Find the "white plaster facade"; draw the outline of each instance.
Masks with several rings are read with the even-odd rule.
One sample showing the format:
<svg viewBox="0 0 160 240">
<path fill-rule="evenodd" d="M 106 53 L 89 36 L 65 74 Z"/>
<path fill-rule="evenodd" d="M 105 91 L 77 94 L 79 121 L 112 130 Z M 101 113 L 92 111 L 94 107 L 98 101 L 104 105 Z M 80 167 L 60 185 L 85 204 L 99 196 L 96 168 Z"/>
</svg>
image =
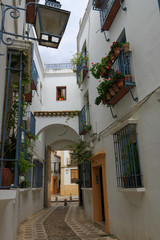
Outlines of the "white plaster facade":
<svg viewBox="0 0 160 240">
<path fill-rule="evenodd" d="M 106 42 L 104 35 L 100 30 L 100 21 L 99 12 L 92 10 L 91 1 L 89 1 L 85 14 L 81 22 L 80 29 L 77 38 L 78 50 L 82 51 L 85 42 L 89 57 L 89 67 L 91 67 L 91 62 L 97 62 L 109 52 L 111 43 L 117 40 L 125 29 L 127 39 L 130 43 L 132 54 L 132 71 L 136 85 L 133 90 L 134 96 L 138 97 L 138 102 L 134 102 L 129 93 L 115 105 L 113 111 L 118 116 L 116 119 L 112 118 L 109 108 L 101 104 L 98 106 L 94 104 L 95 97 L 98 96 L 96 88 L 99 83 L 89 72 L 89 78 L 85 79 L 81 86 L 82 92 L 81 91 L 82 107 L 84 104 L 84 98 L 87 91 L 89 93 L 90 119 L 93 133 L 97 133 L 97 137 L 93 138 L 92 149 L 92 153 L 97 153 L 103 150 L 107 153 L 105 161 L 106 167 L 109 222 L 110 233 L 115 235 L 120 239 L 126 240 L 159 239 L 160 231 L 159 225 L 160 219 L 160 210 L 159 205 L 160 189 L 158 185 L 158 180 L 160 164 L 159 161 L 160 149 L 159 151 L 160 133 L 159 123 L 160 111 L 159 101 L 160 95 L 159 70 L 160 55 L 158 50 L 160 45 L 159 39 L 160 33 L 159 21 L 160 23 L 160 12 L 157 0 L 153 0 L 152 3 L 148 0 L 136 1 L 133 0 L 129 1 L 124 1 L 123 4 L 127 9 L 126 13 L 120 8 L 108 32 L 106 33 L 111 42 Z M 113 136 L 113 132 L 124 127 L 125 121 L 130 119 L 136 121 L 137 125 L 138 143 L 143 184 L 144 188 L 138 189 L 122 189 L 117 187 L 116 178 L 116 172 L 114 148 Z M 89 216 L 87 209 L 85 214 L 92 220 L 92 213 Z M 90 140 L 87 133 L 83 139 Z M 82 198 L 87 199 L 87 195 Z"/>
</svg>

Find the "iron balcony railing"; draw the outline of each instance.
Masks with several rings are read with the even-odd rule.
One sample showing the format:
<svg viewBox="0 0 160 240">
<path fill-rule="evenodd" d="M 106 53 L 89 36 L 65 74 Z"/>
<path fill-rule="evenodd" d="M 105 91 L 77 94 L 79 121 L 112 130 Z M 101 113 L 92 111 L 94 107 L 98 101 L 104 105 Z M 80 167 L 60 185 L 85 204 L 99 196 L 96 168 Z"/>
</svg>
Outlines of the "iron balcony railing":
<svg viewBox="0 0 160 240">
<path fill-rule="evenodd" d="M 27 111 L 26 113 L 27 121 L 28 125 L 27 123 L 27 133 L 32 136 L 35 136 L 36 124 L 36 120 L 34 116 L 31 111 Z"/>
<path fill-rule="evenodd" d="M 32 86 L 32 90 L 36 90 L 37 89 L 38 75 L 37 69 L 35 63 L 33 59 L 32 64 L 32 70 L 31 74 Z"/>
<path fill-rule="evenodd" d="M 79 135 L 85 135 L 89 126 L 90 126 L 89 115 L 89 106 L 87 105 L 85 105 L 82 109 L 79 116 Z"/>
<path fill-rule="evenodd" d="M 130 124 L 125 127 L 117 132 L 113 135 L 114 144 L 115 158 L 116 170 L 117 182 L 117 186 L 120 187 L 129 188 L 133 188 L 142 187 L 142 178 L 140 166 L 138 148 L 137 137 L 136 128 L 136 124 Z"/>
<path fill-rule="evenodd" d="M 61 63 L 59 64 L 45 64 L 45 69 L 48 70 L 54 70 L 69 69 L 73 69 L 73 67 L 72 63 Z"/>
<path fill-rule="evenodd" d="M 121 6 L 123 10 L 126 11 L 126 7 L 125 9 L 122 5 L 122 2 L 125 0 L 92 0 L 93 9 L 95 10 L 99 10 L 100 12 L 100 17 L 101 27 L 102 31 L 106 30 L 108 31 L 118 11 Z"/>
<path fill-rule="evenodd" d="M 82 59 L 81 64 L 76 66 L 77 81 L 79 83 L 83 82 L 83 81 L 85 78 L 89 69 L 87 66 L 87 60 L 85 63 L 84 59 L 87 56 L 85 51 L 82 51 Z"/>
</svg>

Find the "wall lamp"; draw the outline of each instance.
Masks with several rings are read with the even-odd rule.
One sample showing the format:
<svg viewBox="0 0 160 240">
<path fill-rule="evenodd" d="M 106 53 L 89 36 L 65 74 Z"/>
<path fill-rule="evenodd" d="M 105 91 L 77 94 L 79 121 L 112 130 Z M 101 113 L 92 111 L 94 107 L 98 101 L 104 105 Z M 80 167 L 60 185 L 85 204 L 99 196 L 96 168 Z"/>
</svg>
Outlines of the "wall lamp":
<svg viewBox="0 0 160 240">
<path fill-rule="evenodd" d="M 69 19 L 70 13 L 69 11 L 64 10 L 60 9 L 61 5 L 60 3 L 55 0 L 46 0 L 45 5 L 38 4 L 36 0 L 26 0 L 26 3 L 25 8 L 22 8 L 8 5 L 1 3 L 2 14 L 1 19 L 0 38 L 0 42 L 4 43 L 6 45 L 13 45 L 14 39 L 15 38 L 9 37 L 7 36 L 5 40 L 4 39 L 4 35 L 7 35 L 17 37 L 21 37 L 27 39 L 36 40 L 40 43 L 38 44 L 47 47 L 58 48 L 59 45 L 67 25 Z M 25 12 L 26 16 L 26 23 L 28 23 L 33 24 L 36 33 L 36 37 L 37 38 L 26 35 L 22 35 L 5 31 L 5 23 L 6 13 L 10 12 L 10 17 L 14 19 L 18 19 L 20 17 L 21 13 L 21 12 Z"/>
</svg>

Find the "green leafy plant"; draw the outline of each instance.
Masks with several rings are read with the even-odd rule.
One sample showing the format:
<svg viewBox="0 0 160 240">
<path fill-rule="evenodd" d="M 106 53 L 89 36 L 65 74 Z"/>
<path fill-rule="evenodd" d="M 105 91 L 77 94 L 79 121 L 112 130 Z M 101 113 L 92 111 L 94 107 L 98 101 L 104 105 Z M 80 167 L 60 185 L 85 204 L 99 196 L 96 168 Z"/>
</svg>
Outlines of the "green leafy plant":
<svg viewBox="0 0 160 240">
<path fill-rule="evenodd" d="M 116 41 L 117 42 L 114 41 L 110 47 L 111 50 L 113 50 L 117 47 L 121 47 L 122 45 L 120 42 Z"/>
<path fill-rule="evenodd" d="M 116 80 L 123 79 L 125 78 L 124 74 L 123 74 L 117 69 L 115 73 L 112 78 L 112 82 L 114 83 L 118 81 Z"/>
<path fill-rule="evenodd" d="M 80 66 L 84 67 L 82 66 L 87 65 L 88 57 L 88 56 L 86 53 L 84 56 L 82 52 L 78 53 L 76 53 L 74 54 L 72 60 L 71 58 L 71 62 L 73 66 L 73 71 L 76 72 L 77 72 L 77 68 L 82 67 Z"/>
<path fill-rule="evenodd" d="M 91 151 L 88 150 L 90 144 L 88 142 L 80 140 L 78 143 L 72 145 L 73 151 L 71 157 L 71 163 L 76 163 L 78 164 L 83 163 L 88 161 L 88 160 L 92 155 Z"/>
<path fill-rule="evenodd" d="M 91 65 L 92 63 L 92 68 L 91 66 L 90 71 L 94 78 L 95 77 L 96 79 L 100 79 L 100 74 L 102 70 L 102 64 L 100 63 L 95 63 L 95 65 L 92 61 Z"/>
</svg>

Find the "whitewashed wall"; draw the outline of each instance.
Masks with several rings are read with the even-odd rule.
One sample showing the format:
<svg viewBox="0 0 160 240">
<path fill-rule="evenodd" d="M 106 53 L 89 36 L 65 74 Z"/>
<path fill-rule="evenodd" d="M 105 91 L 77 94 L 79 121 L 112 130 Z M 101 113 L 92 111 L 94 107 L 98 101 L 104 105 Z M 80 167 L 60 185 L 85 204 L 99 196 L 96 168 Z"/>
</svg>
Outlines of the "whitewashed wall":
<svg viewBox="0 0 160 240">
<path fill-rule="evenodd" d="M 28 217 L 39 211 L 43 208 L 43 189 L 39 188 L 41 189 L 28 189 L 6 190 L 0 190 L 0 216 L 1 214 L 0 221 L 0 239 L 7 240 L 16 240 L 17 236 L 18 227 L 20 223 L 21 223 Z"/>
<path fill-rule="evenodd" d="M 99 15 L 98 11 L 93 11 L 90 2 L 85 13 L 77 39 L 79 49 L 81 50 L 85 41 L 89 56 L 89 65 L 91 68 L 91 62 L 97 62 L 108 53 L 111 44 L 118 39 L 125 27 L 125 30 L 127 39 L 130 43 L 132 52 L 132 70 L 136 86 L 133 90 L 133 94 L 139 98 L 136 104 L 132 99 L 129 93 L 115 105 L 113 111 L 118 115 L 117 119 L 112 118 L 109 108 L 102 105 L 97 106 L 94 103 L 97 93 L 96 88 L 100 82 L 91 76 L 84 81 L 82 86 L 81 101 L 83 106 L 85 97 L 85 93 L 89 91 L 90 115 L 91 119 L 92 131 L 98 134 L 105 129 L 104 133 L 100 135 L 100 139 L 94 140 L 93 153 L 96 153 L 102 150 L 106 151 L 106 169 L 108 200 L 110 233 L 124 240 L 138 240 L 147 239 L 158 240 L 160 233 L 159 225 L 160 219 L 160 211 L 159 207 L 160 189 L 158 185 L 160 164 L 159 159 L 160 151 L 159 147 L 160 137 L 159 119 L 160 117 L 160 92 L 159 69 L 160 55 L 158 50 L 160 47 L 160 29 L 159 25 L 160 19 L 160 13 L 157 0 L 153 0 L 152 3 L 148 0 L 136 1 L 133 0 L 129 1 L 124 1 L 123 5 L 127 7 L 126 13 L 120 9 L 113 22 L 110 29 L 106 34 L 110 39 L 109 43 L 106 42 L 103 34 L 99 31 L 100 27 Z M 140 155 L 140 162 L 142 170 L 143 188 L 138 191 L 129 189 L 128 190 L 118 189 L 116 185 L 116 174 L 114 150 L 112 131 L 122 124 L 125 120 L 131 118 L 137 120 L 138 143 Z M 89 139 L 87 134 L 84 139 Z"/>
</svg>

